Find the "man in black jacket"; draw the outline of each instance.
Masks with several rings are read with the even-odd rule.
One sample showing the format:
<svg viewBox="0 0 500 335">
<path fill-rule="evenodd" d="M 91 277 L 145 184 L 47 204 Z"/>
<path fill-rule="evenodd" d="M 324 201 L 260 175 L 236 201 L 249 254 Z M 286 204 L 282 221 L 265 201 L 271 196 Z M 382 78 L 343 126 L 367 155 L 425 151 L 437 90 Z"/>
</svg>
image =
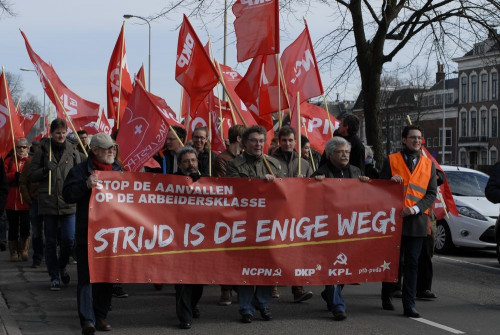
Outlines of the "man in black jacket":
<svg viewBox="0 0 500 335">
<path fill-rule="evenodd" d="M 63 196 L 66 203 L 77 203 L 75 236 L 76 244 L 77 266 L 78 281 L 77 288 L 77 301 L 82 333 L 86 335 L 95 333 L 96 329 L 100 331 L 109 331 L 112 327 L 105 321 L 111 303 L 113 283 L 98 283 L 90 284 L 90 280 L 88 260 L 88 219 L 89 203 L 93 187 L 97 187 L 97 175 L 92 172 L 96 170 L 103 171 L 121 171 L 122 167 L 116 162 L 117 147 L 109 135 L 105 133 L 98 133 L 92 137 L 88 160 L 77 165 L 71 169 L 64 183 L 63 190 Z"/>
</svg>

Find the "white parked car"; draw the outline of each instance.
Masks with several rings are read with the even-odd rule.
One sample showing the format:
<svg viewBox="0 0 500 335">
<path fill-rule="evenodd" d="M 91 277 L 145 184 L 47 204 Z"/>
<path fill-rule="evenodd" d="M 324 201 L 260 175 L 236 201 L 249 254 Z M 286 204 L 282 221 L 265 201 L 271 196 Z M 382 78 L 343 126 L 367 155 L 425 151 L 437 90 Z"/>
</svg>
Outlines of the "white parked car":
<svg viewBox="0 0 500 335">
<path fill-rule="evenodd" d="M 494 204 L 487 200 L 484 193 L 485 187 L 489 178 L 487 174 L 471 169 L 452 166 L 442 166 L 445 173 L 459 213 L 458 217 L 449 214 L 449 218 L 445 218 L 437 222 L 437 228 L 435 246 L 437 252 L 446 252 L 456 247 L 489 248 L 495 248 L 495 224 L 499 214 L 500 204 Z"/>
</svg>

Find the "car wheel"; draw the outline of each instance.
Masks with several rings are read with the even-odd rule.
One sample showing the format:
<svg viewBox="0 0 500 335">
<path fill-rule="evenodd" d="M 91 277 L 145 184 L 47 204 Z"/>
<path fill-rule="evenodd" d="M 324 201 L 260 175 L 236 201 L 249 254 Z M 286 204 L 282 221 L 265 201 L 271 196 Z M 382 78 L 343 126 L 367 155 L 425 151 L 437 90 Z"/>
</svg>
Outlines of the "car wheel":
<svg viewBox="0 0 500 335">
<path fill-rule="evenodd" d="M 446 222 L 442 220 L 437 222 L 437 227 L 435 241 L 435 250 L 440 253 L 446 253 L 451 251 L 454 247 L 454 245 L 452 241 L 451 234 L 448 226 Z"/>
</svg>

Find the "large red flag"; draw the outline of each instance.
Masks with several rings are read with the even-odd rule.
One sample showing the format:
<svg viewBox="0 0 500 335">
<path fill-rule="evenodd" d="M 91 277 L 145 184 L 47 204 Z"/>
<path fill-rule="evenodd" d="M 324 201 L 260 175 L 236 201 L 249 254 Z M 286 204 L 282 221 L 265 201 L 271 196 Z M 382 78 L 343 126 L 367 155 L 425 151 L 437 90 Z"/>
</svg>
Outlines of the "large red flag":
<svg viewBox="0 0 500 335">
<path fill-rule="evenodd" d="M 258 56 L 253 59 L 245 75 L 235 88 L 235 91 L 251 112 L 255 115 L 258 122 L 260 124 L 258 119 L 264 115 L 274 113 L 280 109 L 283 110 L 288 107 L 283 87 L 278 90 L 278 66 L 275 55 Z M 279 97 L 277 92 L 280 92 Z"/>
<path fill-rule="evenodd" d="M 73 120 L 78 118 L 94 116 L 96 119 L 99 112 L 99 105 L 93 102 L 83 99 L 64 85 L 51 65 L 44 62 L 32 49 L 25 34 L 21 30 L 21 33 L 24 39 L 28 54 L 34 66 L 35 70 L 48 97 L 56 107 L 59 118 L 65 118 L 65 116 L 61 106 L 63 106 L 68 116 L 70 116 Z M 55 95 L 50 85 L 51 84 L 56 94 Z"/>
<path fill-rule="evenodd" d="M 307 136 L 312 147 L 316 150 L 320 152 L 324 151 L 325 144 L 332 137 L 332 133 L 339 127 L 339 121 L 332 115 L 328 116 L 328 113 L 321 107 L 305 102 L 301 103 L 301 117 L 303 121 L 303 126 L 301 134 Z"/>
<path fill-rule="evenodd" d="M 443 219 L 446 215 L 446 214 L 443 208 L 443 204 L 439 196 L 441 194 L 442 199 L 446 207 L 446 211 L 451 214 L 455 216 L 459 216 L 458 210 L 454 201 L 449 184 L 448 184 L 446 176 L 443 170 L 439 164 L 426 148 L 422 144 L 422 150 L 424 155 L 430 159 L 434 164 L 436 169 L 442 172 L 445 177 L 445 182 L 438 187 L 438 195 L 433 205 L 433 210 L 437 220 Z"/>
<path fill-rule="evenodd" d="M 123 24 L 119 35 L 111 56 L 107 72 L 107 101 L 108 115 L 113 118 L 119 123 L 122 117 L 133 89 L 131 78 L 127 66 L 125 41 L 124 38 L 124 24 Z M 120 120 L 117 119 L 119 114 Z"/>
<path fill-rule="evenodd" d="M 40 114 L 32 114 L 28 113 L 24 114 L 18 113 L 19 120 L 21 125 L 22 130 L 23 128 L 24 137 L 26 137 L 39 119 L 40 118 Z"/>
<path fill-rule="evenodd" d="M 218 82 L 217 72 L 208 54 L 205 50 L 203 46 L 191 25 L 186 15 L 184 15 L 184 19 L 179 34 L 176 64 L 175 80 L 182 85 L 189 95 L 191 99 L 190 104 L 190 114 L 194 113 L 197 108 L 207 95 Z"/>
<path fill-rule="evenodd" d="M 14 141 L 25 136 L 20 124 L 20 123 L 6 78 L 5 71 L 2 71 L 0 78 L 0 156 L 5 157 L 13 147 Z M 14 140 L 12 137 L 13 134 Z"/>
<path fill-rule="evenodd" d="M 233 12 L 236 18 L 234 22 L 235 33 L 237 40 L 237 58 L 238 62 L 242 62 L 248 59 L 253 58 L 259 55 L 277 54 L 280 52 L 279 37 L 279 15 L 278 0 L 237 0 L 232 7 Z"/>
<path fill-rule="evenodd" d="M 168 130 L 168 125 L 172 117 L 169 113 L 169 109 L 168 105 L 164 106 L 161 98 L 155 96 L 147 92 L 141 84 L 135 85 L 124 115 L 123 122 L 119 130 L 117 138 L 124 167 L 129 171 L 137 171 L 157 152 L 163 147 Z"/>
</svg>

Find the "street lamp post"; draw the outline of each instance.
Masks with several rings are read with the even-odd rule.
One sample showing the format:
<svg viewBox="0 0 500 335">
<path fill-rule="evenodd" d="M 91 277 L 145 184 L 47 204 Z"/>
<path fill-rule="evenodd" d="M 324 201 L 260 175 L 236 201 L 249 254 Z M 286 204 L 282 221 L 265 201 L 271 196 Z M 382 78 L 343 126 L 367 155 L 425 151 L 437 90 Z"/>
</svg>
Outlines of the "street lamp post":
<svg viewBox="0 0 500 335">
<path fill-rule="evenodd" d="M 146 18 L 139 16 L 127 14 L 126 14 L 122 16 L 126 19 L 132 18 L 134 17 L 140 19 L 144 21 L 148 24 L 149 30 L 149 45 L 148 64 L 148 87 L 149 93 L 151 90 L 151 29 L 150 20 L 147 20 Z"/>
<path fill-rule="evenodd" d="M 45 92 L 42 86 L 43 98 L 43 113 L 45 116 Z M 29 72 L 37 72 L 33 69 L 31 69 L 22 67 L 18 70 Z"/>
</svg>

